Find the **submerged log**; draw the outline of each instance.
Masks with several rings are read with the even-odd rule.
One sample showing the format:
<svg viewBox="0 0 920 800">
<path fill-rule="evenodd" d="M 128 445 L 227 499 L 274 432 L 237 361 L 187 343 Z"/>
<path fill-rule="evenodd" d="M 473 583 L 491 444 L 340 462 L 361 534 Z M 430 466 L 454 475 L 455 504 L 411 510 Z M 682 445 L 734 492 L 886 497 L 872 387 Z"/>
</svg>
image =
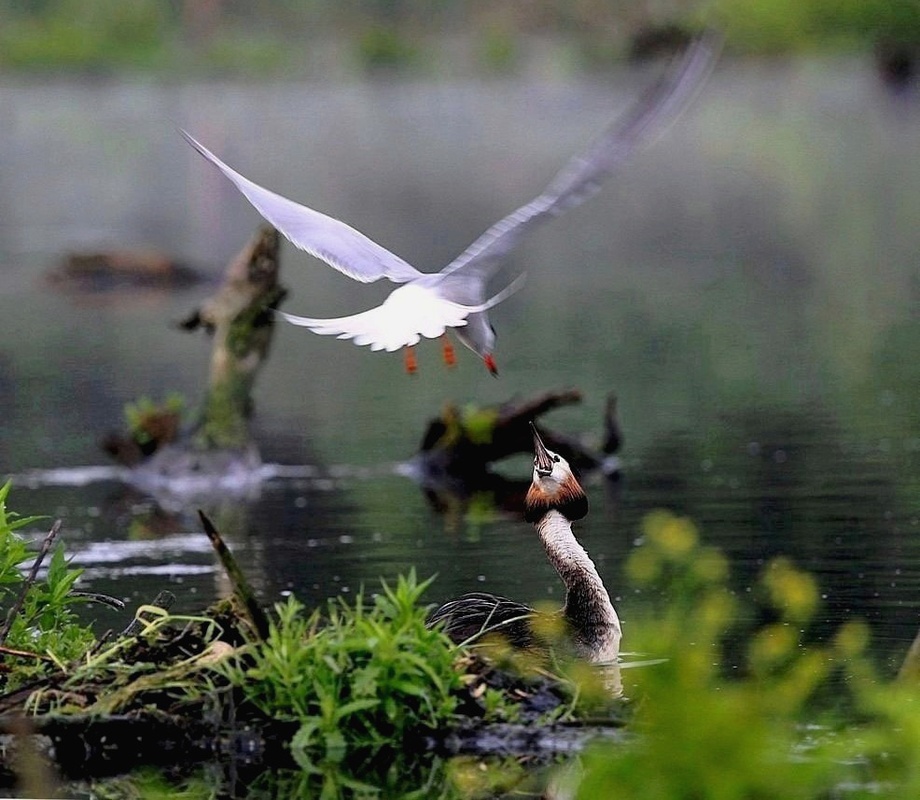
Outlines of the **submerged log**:
<svg viewBox="0 0 920 800">
<path fill-rule="evenodd" d="M 93 293 L 113 291 L 126 288 L 175 289 L 194 284 L 201 279 L 197 273 L 163 253 L 152 249 L 120 250 L 76 252 L 67 254 L 59 266 L 47 274 L 48 282 L 55 287 L 63 290 Z"/>
</svg>

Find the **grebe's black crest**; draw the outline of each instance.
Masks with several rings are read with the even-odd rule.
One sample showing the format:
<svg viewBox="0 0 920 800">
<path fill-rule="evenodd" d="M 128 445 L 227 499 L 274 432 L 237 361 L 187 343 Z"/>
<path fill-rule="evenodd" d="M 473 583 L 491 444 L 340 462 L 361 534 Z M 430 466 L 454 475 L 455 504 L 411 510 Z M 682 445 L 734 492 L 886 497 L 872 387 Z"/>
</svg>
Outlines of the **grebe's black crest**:
<svg viewBox="0 0 920 800">
<path fill-rule="evenodd" d="M 546 448 L 535 426 L 531 423 L 535 451 L 533 480 L 525 499 L 525 520 L 534 524 L 550 511 L 556 510 L 570 521 L 579 520 L 588 514 L 588 501 L 586 495 L 567 462 L 559 456 Z"/>
</svg>

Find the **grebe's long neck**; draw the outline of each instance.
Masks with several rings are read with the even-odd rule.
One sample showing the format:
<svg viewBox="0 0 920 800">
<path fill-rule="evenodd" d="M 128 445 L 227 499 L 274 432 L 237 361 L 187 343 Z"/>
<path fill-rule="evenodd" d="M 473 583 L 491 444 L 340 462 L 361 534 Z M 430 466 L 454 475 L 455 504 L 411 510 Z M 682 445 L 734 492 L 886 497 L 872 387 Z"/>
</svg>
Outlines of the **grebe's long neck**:
<svg viewBox="0 0 920 800">
<path fill-rule="evenodd" d="M 579 644 L 586 649 L 588 657 L 593 661 L 614 660 L 618 654 L 621 631 L 620 622 L 601 578 L 592 560 L 573 534 L 571 523 L 563 514 L 553 508 L 534 522 L 549 560 L 555 568 L 566 588 L 565 605 L 563 611 Z"/>
</svg>

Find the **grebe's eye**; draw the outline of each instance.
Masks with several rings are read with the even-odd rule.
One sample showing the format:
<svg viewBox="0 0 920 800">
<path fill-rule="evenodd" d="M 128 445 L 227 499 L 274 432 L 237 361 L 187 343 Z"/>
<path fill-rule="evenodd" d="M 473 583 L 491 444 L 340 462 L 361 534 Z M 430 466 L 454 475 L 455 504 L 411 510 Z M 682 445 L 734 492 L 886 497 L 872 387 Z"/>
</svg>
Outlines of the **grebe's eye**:
<svg viewBox="0 0 920 800">
<path fill-rule="evenodd" d="M 557 463 L 560 461 L 560 456 L 558 455 L 554 455 L 553 460 L 556 464 Z"/>
</svg>

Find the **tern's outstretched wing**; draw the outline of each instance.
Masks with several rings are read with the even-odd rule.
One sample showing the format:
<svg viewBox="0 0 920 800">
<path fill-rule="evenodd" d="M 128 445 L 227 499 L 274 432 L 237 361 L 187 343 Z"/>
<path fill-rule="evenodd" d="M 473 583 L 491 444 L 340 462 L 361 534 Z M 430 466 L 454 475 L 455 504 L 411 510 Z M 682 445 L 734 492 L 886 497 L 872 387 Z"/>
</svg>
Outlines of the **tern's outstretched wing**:
<svg viewBox="0 0 920 800">
<path fill-rule="evenodd" d="M 719 49 L 719 40 L 714 34 L 709 34 L 696 39 L 690 46 L 676 69 L 670 71 L 648 90 L 624 117 L 616 120 L 586 152 L 571 159 L 539 196 L 493 225 L 440 273 L 443 277 L 459 270 L 474 271 L 481 276 L 488 275 L 517 244 L 523 235 L 544 221 L 580 204 L 597 192 L 603 182 L 615 169 L 667 127 L 689 103 L 710 73 Z"/>
<path fill-rule="evenodd" d="M 181 135 L 203 156 L 217 167 L 239 190 L 265 219 L 276 228 L 297 247 L 317 257 L 351 278 L 366 283 L 386 278 L 396 283 L 404 283 L 423 276 L 418 270 L 345 223 L 287 199 L 256 184 L 234 171 L 184 130 Z"/>
</svg>

